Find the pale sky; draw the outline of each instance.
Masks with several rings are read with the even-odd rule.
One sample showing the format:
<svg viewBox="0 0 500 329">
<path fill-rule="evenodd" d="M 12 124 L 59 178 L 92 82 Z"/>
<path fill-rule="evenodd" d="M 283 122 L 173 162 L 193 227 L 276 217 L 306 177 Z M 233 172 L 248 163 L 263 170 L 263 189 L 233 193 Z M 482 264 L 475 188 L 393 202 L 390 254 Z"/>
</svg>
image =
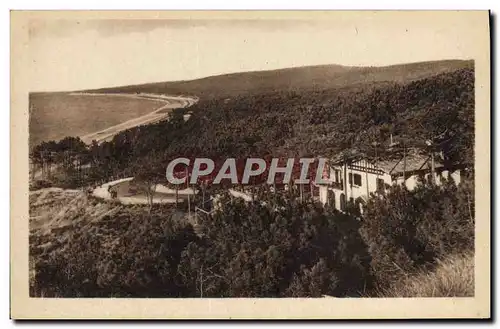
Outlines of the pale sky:
<svg viewBox="0 0 500 329">
<path fill-rule="evenodd" d="M 164 81 L 187 80 L 225 73 L 324 64 L 333 64 L 363 66 L 379 66 L 410 62 L 446 59 L 474 59 L 475 39 L 470 37 L 474 24 L 467 24 L 461 15 L 448 15 L 446 19 L 407 15 L 394 16 L 389 20 L 385 15 L 374 15 L 361 19 L 338 15 L 337 19 L 319 20 L 105 20 L 33 20 L 30 24 L 29 51 L 32 57 L 31 91 L 63 91 Z"/>
</svg>

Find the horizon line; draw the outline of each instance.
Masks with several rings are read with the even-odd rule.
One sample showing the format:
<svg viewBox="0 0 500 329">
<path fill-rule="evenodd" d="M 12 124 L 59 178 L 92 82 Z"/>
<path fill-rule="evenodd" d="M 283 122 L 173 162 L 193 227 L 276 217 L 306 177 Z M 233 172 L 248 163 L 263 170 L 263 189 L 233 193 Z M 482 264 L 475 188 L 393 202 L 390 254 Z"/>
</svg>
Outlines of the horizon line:
<svg viewBox="0 0 500 329">
<path fill-rule="evenodd" d="M 386 65 L 346 65 L 333 63 L 291 66 L 265 70 L 257 70 L 237 71 L 215 74 L 188 79 L 176 80 L 167 80 L 143 82 L 128 84 L 117 85 L 71 90 L 57 90 L 35 91 L 30 91 L 29 94 L 46 93 L 60 93 L 83 92 L 90 92 L 102 89 L 118 88 L 140 86 L 149 84 L 170 83 L 190 82 L 200 80 L 223 76 L 234 75 L 247 73 L 268 72 L 278 71 L 290 69 L 309 68 L 328 66 L 335 66 L 353 69 L 378 68 L 384 68 L 402 65 L 407 65 L 425 63 L 445 62 L 446 61 L 474 62 L 474 59 L 468 58 L 467 59 L 461 58 L 445 58 L 447 59 L 427 60 L 408 62 L 402 62 Z"/>
</svg>

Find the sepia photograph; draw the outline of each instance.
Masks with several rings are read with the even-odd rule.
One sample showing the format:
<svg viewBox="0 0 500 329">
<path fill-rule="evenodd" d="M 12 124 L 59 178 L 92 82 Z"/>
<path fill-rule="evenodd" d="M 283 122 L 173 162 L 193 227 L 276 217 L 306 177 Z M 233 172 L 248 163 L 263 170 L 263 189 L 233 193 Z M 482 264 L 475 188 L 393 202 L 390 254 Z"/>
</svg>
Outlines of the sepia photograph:
<svg viewBox="0 0 500 329">
<path fill-rule="evenodd" d="M 23 318 L 50 317 L 121 317 L 126 311 L 130 318 L 313 318 L 490 317 L 490 80 L 489 15 L 488 11 L 260 12 L 11 12 L 12 141 L 11 290 L 14 313 Z"/>
</svg>

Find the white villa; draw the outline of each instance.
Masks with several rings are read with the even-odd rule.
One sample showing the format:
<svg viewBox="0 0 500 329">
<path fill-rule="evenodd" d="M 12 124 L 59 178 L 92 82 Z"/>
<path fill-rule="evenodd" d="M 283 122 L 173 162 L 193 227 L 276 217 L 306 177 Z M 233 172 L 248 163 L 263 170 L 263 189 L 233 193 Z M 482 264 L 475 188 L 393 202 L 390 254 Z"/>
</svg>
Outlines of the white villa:
<svg viewBox="0 0 500 329">
<path fill-rule="evenodd" d="M 425 156 L 417 153 L 413 153 L 392 161 L 387 160 L 374 162 L 363 158 L 353 159 L 350 161 L 331 161 L 329 164 L 329 171 L 326 175 L 327 184 L 319 185 L 319 200 L 324 204 L 328 203 L 340 211 L 346 211 L 347 201 L 352 201 L 359 205 L 361 213 L 369 197 L 373 193 L 383 193 L 389 187 L 394 184 L 401 184 L 405 183 L 407 188 L 411 190 L 415 188 L 420 177 L 430 178 L 432 170 L 432 156 Z M 438 184 L 442 183 L 443 178 L 451 178 L 458 184 L 461 178 L 461 171 L 457 168 L 446 168 L 440 163 L 434 163 L 434 181 Z"/>
</svg>

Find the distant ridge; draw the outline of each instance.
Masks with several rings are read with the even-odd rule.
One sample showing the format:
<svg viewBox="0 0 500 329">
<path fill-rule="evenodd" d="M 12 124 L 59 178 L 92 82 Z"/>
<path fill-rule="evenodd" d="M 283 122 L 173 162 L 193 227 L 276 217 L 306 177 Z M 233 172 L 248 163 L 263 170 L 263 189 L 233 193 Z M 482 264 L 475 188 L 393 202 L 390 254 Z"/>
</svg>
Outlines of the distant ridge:
<svg viewBox="0 0 500 329">
<path fill-rule="evenodd" d="M 206 99 L 234 97 L 244 95 L 259 94 L 274 91 L 300 91 L 342 88 L 366 83 L 370 84 L 385 82 L 405 83 L 468 67 L 473 68 L 474 64 L 473 60 L 442 60 L 393 65 L 380 67 L 367 67 L 332 65 L 307 66 L 263 71 L 252 71 L 211 76 L 194 80 L 162 82 L 86 90 L 84 92 L 103 93 L 147 93 L 173 95 L 191 95 Z"/>
</svg>

